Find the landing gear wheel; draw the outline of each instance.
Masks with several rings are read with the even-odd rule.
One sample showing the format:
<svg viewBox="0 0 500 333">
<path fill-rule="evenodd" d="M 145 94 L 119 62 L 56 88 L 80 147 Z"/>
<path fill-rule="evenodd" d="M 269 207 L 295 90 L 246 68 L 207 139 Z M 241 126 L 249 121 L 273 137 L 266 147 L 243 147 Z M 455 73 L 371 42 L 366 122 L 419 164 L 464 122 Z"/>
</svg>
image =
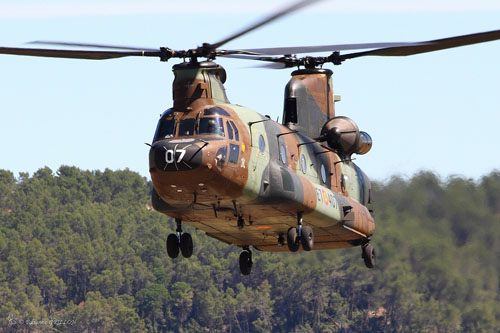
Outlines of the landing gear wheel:
<svg viewBox="0 0 500 333">
<path fill-rule="evenodd" d="M 301 240 L 302 246 L 305 251 L 310 251 L 313 249 L 314 245 L 314 235 L 311 227 L 309 226 L 303 226 L 302 229 L 301 236 Z"/>
<path fill-rule="evenodd" d="M 249 250 L 245 250 L 241 252 L 239 259 L 239 263 L 240 271 L 242 275 L 248 275 L 251 273 L 251 269 L 253 264 L 252 259 L 252 255 L 250 251 Z"/>
<path fill-rule="evenodd" d="M 288 247 L 291 252 L 295 252 L 298 251 L 300 245 L 300 241 L 297 228 L 293 227 L 292 227 L 288 229 L 287 234 L 287 243 Z"/>
<path fill-rule="evenodd" d="M 372 268 L 375 266 L 376 256 L 375 250 L 373 246 L 369 243 L 362 246 L 362 257 L 367 268 Z"/>
<path fill-rule="evenodd" d="M 191 235 L 188 233 L 183 233 L 180 238 L 180 250 L 182 254 L 183 257 L 188 258 L 192 256 L 193 252 L 193 243 Z"/>
<path fill-rule="evenodd" d="M 167 238 L 166 244 L 167 246 L 167 252 L 169 257 L 173 259 L 178 257 L 179 251 L 179 241 L 176 234 L 170 234 Z"/>
</svg>

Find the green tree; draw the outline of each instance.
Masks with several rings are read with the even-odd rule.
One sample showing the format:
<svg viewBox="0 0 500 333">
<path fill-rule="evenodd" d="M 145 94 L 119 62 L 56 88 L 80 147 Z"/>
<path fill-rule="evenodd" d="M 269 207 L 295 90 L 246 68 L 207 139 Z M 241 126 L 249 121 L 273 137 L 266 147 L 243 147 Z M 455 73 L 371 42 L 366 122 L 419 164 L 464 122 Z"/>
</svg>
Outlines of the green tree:
<svg viewBox="0 0 500 333">
<path fill-rule="evenodd" d="M 156 330 L 157 326 L 170 319 L 170 296 L 168 290 L 162 284 L 150 283 L 144 288 L 140 290 L 135 297 L 135 305 L 139 312 L 140 318 L 147 318 L 147 323 L 151 326 L 153 330 Z"/>
<path fill-rule="evenodd" d="M 194 292 L 190 285 L 186 283 L 182 282 L 176 282 L 171 286 L 171 291 L 172 299 L 174 303 L 174 309 L 176 316 L 179 331 L 183 331 L 183 324 L 187 319 L 192 309 Z"/>
<path fill-rule="evenodd" d="M 242 332 L 343 332 L 352 331 L 397 332 L 402 331 L 459 332 L 463 331 L 494 332 L 500 325 L 500 262 L 496 259 L 500 251 L 500 173 L 495 171 L 477 181 L 460 177 L 441 178 L 429 172 L 422 172 L 409 179 L 395 177 L 384 183 L 373 182 L 377 228 L 372 240 L 377 250 L 377 267 L 371 271 L 364 268 L 358 248 L 304 253 L 280 253 L 254 252 L 255 265 L 251 276 L 241 276 L 238 267 L 239 248 L 221 243 L 186 225 L 183 229 L 194 237 L 195 251 L 191 258 L 170 259 L 165 252 L 165 238 L 176 228 L 173 221 L 151 209 L 151 182 L 129 170 L 84 171 L 72 166 L 62 166 L 56 172 L 44 167 L 33 174 L 21 173 L 16 179 L 11 172 L 0 170 L 0 331 L 34 331 L 24 320 L 62 320 L 51 325 L 36 326 L 36 331 L 89 332 L 164 332 L 183 331 Z"/>
</svg>

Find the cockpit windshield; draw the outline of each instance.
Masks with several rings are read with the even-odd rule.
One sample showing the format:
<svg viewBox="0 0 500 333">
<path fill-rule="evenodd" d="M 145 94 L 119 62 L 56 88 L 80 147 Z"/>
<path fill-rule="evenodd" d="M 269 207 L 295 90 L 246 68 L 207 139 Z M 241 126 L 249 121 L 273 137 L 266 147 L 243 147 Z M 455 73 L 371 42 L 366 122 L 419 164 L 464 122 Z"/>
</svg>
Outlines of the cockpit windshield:
<svg viewBox="0 0 500 333">
<path fill-rule="evenodd" d="M 206 109 L 205 109 L 203 113 L 204 116 L 225 116 L 230 117 L 230 114 L 225 110 L 219 107 L 211 107 Z"/>
<path fill-rule="evenodd" d="M 194 135 L 195 121 L 195 119 L 193 118 L 188 118 L 190 119 L 185 119 L 180 121 L 179 130 L 179 136 L 189 136 Z"/>
<path fill-rule="evenodd" d="M 198 131 L 199 134 L 212 134 L 221 136 L 225 136 L 224 133 L 224 127 L 222 118 L 216 117 L 208 117 L 206 118 L 201 118 L 199 122 L 199 126 Z"/>
<path fill-rule="evenodd" d="M 172 138 L 178 136 L 209 135 L 213 135 L 226 137 L 226 130 L 229 140 L 239 141 L 239 135 L 238 130 L 233 121 L 227 118 L 231 117 L 227 111 L 219 107 L 211 107 L 206 109 L 195 118 L 176 119 L 176 113 L 171 109 L 166 110 L 160 117 L 153 140 L 153 142 L 164 139 Z M 226 129 L 224 123 L 226 123 Z"/>
</svg>

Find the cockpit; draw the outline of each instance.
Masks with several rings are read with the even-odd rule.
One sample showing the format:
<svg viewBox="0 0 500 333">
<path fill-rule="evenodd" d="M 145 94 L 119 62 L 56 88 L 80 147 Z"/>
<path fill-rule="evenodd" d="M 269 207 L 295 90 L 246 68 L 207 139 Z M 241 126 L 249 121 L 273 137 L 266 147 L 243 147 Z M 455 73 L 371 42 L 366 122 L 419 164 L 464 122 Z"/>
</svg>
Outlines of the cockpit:
<svg viewBox="0 0 500 333">
<path fill-rule="evenodd" d="M 161 116 L 153 139 L 153 143 L 159 140 L 177 137 L 186 137 L 199 135 L 206 136 L 224 137 L 233 140 L 239 141 L 239 132 L 229 113 L 225 110 L 219 107 L 210 107 L 205 109 L 194 118 L 176 119 L 173 109 L 167 109 Z"/>
</svg>

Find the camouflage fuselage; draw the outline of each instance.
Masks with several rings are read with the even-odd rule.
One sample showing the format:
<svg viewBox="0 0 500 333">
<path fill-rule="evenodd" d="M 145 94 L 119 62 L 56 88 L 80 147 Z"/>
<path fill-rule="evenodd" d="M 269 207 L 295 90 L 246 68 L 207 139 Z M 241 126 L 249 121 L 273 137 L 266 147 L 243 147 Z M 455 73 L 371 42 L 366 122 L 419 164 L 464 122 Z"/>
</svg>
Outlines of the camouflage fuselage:
<svg viewBox="0 0 500 333">
<path fill-rule="evenodd" d="M 253 246 L 261 250 L 274 251 L 285 251 L 286 247 L 278 246 L 277 236 L 285 234 L 290 227 L 297 227 L 297 214 L 303 212 L 303 223 L 312 227 L 315 234 L 315 249 L 332 249 L 357 245 L 372 234 L 374 229 L 374 220 L 365 206 L 369 201 L 370 191 L 370 181 L 357 166 L 326 147 L 299 132 L 276 122 L 250 109 L 228 103 L 222 83 L 225 75 L 222 68 L 212 63 L 205 63 L 203 67 L 184 63 L 173 68 L 177 78 L 174 82 L 174 107 L 166 111 L 160 120 L 150 152 L 150 172 L 154 186 L 153 205 L 159 211 L 204 231 L 209 235 L 222 241 L 243 246 Z M 245 222 L 244 229 L 237 226 L 237 216 L 242 216 Z"/>
</svg>

